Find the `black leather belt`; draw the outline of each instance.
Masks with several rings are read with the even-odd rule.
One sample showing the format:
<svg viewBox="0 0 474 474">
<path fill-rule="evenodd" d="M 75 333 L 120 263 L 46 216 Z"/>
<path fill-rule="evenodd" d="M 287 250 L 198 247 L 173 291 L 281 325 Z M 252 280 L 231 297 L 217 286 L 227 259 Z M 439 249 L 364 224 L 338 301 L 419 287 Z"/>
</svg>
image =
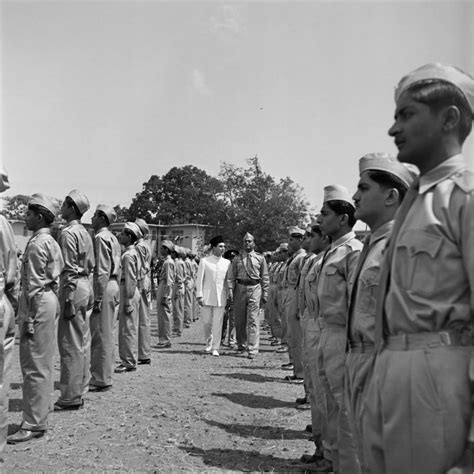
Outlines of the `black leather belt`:
<svg viewBox="0 0 474 474">
<path fill-rule="evenodd" d="M 248 279 L 237 279 L 237 283 L 243 285 L 250 286 L 254 286 L 260 284 L 260 280 Z"/>
<path fill-rule="evenodd" d="M 403 334 L 388 336 L 385 339 L 384 348 L 397 351 L 414 350 L 442 347 L 443 346 L 472 346 L 472 338 L 470 334 L 463 334 L 459 332 L 451 331 L 442 331 L 440 332 L 427 332 L 408 334 Z"/>
</svg>

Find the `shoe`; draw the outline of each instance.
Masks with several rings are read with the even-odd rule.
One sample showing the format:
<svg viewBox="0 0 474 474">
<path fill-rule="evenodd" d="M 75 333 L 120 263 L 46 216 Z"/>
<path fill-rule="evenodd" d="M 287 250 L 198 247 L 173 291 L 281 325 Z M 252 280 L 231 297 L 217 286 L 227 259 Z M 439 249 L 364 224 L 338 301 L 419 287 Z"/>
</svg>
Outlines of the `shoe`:
<svg viewBox="0 0 474 474">
<path fill-rule="evenodd" d="M 325 472 L 329 473 L 334 471 L 332 462 L 327 459 L 323 457 L 324 458 L 318 458 L 316 461 L 312 462 L 310 466 L 308 466 L 308 471 L 313 472 Z"/>
<path fill-rule="evenodd" d="M 139 365 L 150 365 L 151 363 L 151 359 L 139 359 L 138 362 Z"/>
<path fill-rule="evenodd" d="M 309 402 L 308 401 L 308 400 L 306 396 L 305 397 L 299 398 L 298 397 L 295 401 L 296 405 L 301 405 Z"/>
<path fill-rule="evenodd" d="M 84 404 L 84 399 L 83 401 L 82 399 L 80 404 L 72 405 L 63 405 L 58 402 L 54 403 L 54 412 L 67 411 L 72 411 L 79 410 Z"/>
<path fill-rule="evenodd" d="M 301 384 L 304 382 L 304 378 L 300 378 L 294 375 L 289 375 L 284 377 L 284 380 L 291 383 L 297 384 Z"/>
<path fill-rule="evenodd" d="M 257 354 L 249 353 L 247 357 L 249 359 L 254 360 L 256 358 Z"/>
<path fill-rule="evenodd" d="M 160 342 L 162 343 L 158 343 L 155 347 L 159 349 L 170 348 L 171 348 L 171 342 Z"/>
<path fill-rule="evenodd" d="M 219 352 L 217 350 L 213 350 L 212 352 L 212 356 L 217 356 L 217 357 L 219 356 Z"/>
<path fill-rule="evenodd" d="M 22 428 L 15 432 L 15 433 L 7 437 L 7 444 L 14 444 L 28 441 L 32 439 L 41 437 L 45 434 L 45 430 L 39 431 L 33 431 Z"/>
<path fill-rule="evenodd" d="M 275 351 L 278 353 L 287 353 L 288 351 L 288 347 L 286 346 L 282 346 Z"/>
<path fill-rule="evenodd" d="M 172 336 L 170 337 L 174 338 L 181 337 L 181 333 L 172 333 Z"/>
<path fill-rule="evenodd" d="M 294 364 L 290 362 L 288 363 L 282 364 L 281 367 L 283 370 L 293 370 L 294 368 Z"/>
<path fill-rule="evenodd" d="M 111 385 L 107 386 L 101 386 L 91 385 L 90 384 L 88 392 L 102 392 L 109 391 L 112 387 Z"/>
<path fill-rule="evenodd" d="M 114 372 L 117 373 L 123 373 L 137 370 L 136 367 L 126 367 L 121 364 L 115 368 Z"/>
<path fill-rule="evenodd" d="M 242 347 L 238 347 L 236 351 L 237 355 L 241 355 L 245 353 L 245 348 Z"/>
<path fill-rule="evenodd" d="M 303 463 L 308 464 L 317 462 L 322 459 L 324 459 L 323 454 L 318 450 L 316 450 L 314 454 L 310 455 L 311 454 L 305 454 L 301 456 L 300 461 Z"/>
<path fill-rule="evenodd" d="M 225 347 L 229 347 L 230 345 L 230 344 L 224 341 L 222 343 L 221 341 L 221 346 Z"/>
<path fill-rule="evenodd" d="M 184 326 L 184 328 L 187 328 L 185 329 L 190 328 L 190 324 L 189 323 L 185 323 Z"/>
<path fill-rule="evenodd" d="M 281 345 L 281 342 L 277 339 L 273 340 L 270 344 L 272 346 L 277 346 Z"/>
<path fill-rule="evenodd" d="M 299 410 L 307 410 L 311 409 L 311 406 L 309 402 L 306 403 L 297 405 L 296 406 L 295 408 Z"/>
<path fill-rule="evenodd" d="M 312 433 L 312 426 L 313 425 L 310 424 L 306 425 L 306 426 L 304 431 L 310 433 Z"/>
</svg>

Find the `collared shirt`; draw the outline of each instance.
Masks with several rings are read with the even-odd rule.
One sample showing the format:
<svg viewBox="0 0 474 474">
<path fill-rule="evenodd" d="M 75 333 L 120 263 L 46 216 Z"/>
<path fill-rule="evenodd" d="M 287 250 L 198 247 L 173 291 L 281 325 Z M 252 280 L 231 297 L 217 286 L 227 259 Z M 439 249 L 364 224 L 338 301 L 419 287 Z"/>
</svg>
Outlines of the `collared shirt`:
<svg viewBox="0 0 474 474">
<path fill-rule="evenodd" d="M 57 291 L 60 276 L 64 266 L 64 262 L 60 248 L 58 244 L 52 236 L 49 228 L 43 228 L 33 233 L 27 245 L 23 258 L 21 272 L 22 294 L 21 298 L 25 305 L 20 304 L 20 315 L 33 320 L 38 310 L 38 306 L 42 296 L 45 291 L 50 290 Z"/>
<path fill-rule="evenodd" d="M 351 277 L 356 265 L 357 259 L 362 248 L 362 243 L 356 238 L 355 233 L 351 231 L 333 242 L 324 257 L 324 261 L 321 268 L 317 285 L 317 297 L 316 302 L 319 315 L 326 323 L 337 326 L 346 327 L 349 302 L 349 284 Z"/>
<path fill-rule="evenodd" d="M 121 279 L 121 285 L 124 285 L 124 295 L 125 299 L 124 304 L 129 306 L 135 294 L 135 290 L 137 289 L 137 279 L 140 272 L 140 258 L 133 244 L 126 248 L 122 256 L 121 264 L 122 268 Z"/>
<path fill-rule="evenodd" d="M 227 273 L 230 265 L 230 261 L 222 257 L 218 257 L 214 255 L 210 255 L 201 259 L 199 264 L 196 282 L 196 298 L 203 298 L 203 305 L 219 307 L 225 306 L 227 298 Z"/>
<path fill-rule="evenodd" d="M 170 297 L 172 289 L 174 284 L 175 276 L 175 263 L 169 254 L 165 259 L 161 267 L 158 279 L 159 284 L 164 283 L 163 297 Z"/>
<path fill-rule="evenodd" d="M 317 255 L 313 253 L 308 253 L 305 257 L 303 266 L 300 273 L 298 288 L 299 305 L 299 309 L 301 313 L 305 310 L 307 306 L 306 297 L 306 289 L 307 291 L 306 283 L 306 279 L 309 272 L 317 260 Z"/>
<path fill-rule="evenodd" d="M 11 302 L 13 307 L 16 307 L 17 303 L 17 297 L 15 289 L 15 285 L 17 280 L 17 253 L 13 230 L 7 219 L 2 215 L 0 215 L 0 300 L 3 294 L 5 294 Z"/>
<path fill-rule="evenodd" d="M 115 278 L 120 279 L 121 265 L 121 247 L 115 235 L 108 229 L 104 227 L 98 230 L 94 237 L 94 253 L 95 257 L 94 280 L 94 292 L 95 300 L 99 301 L 102 300 L 105 290 L 110 278 Z"/>
<path fill-rule="evenodd" d="M 59 241 L 64 261 L 64 268 L 61 277 L 61 288 L 66 298 L 66 301 L 73 299 L 75 290 L 77 286 L 77 281 L 79 277 L 86 276 L 88 277 L 94 268 L 95 264 L 93 245 L 91 237 L 82 224 L 77 220 L 73 220 L 64 227 L 61 233 Z"/>
<path fill-rule="evenodd" d="M 264 256 L 254 251 L 248 253 L 246 252 L 235 256 L 230 267 L 229 276 L 229 288 L 234 289 L 237 280 L 256 280 L 260 282 L 262 293 L 261 299 L 266 299 L 268 294 L 269 280 L 267 264 Z"/>
<path fill-rule="evenodd" d="M 390 220 L 373 231 L 370 235 L 368 246 L 367 253 L 363 262 L 357 262 L 357 267 L 362 264 L 357 281 L 351 284 L 352 291 L 356 291 L 351 296 L 351 302 L 349 314 L 348 334 L 349 338 L 352 342 L 366 341 L 374 342 L 375 319 L 376 307 L 376 296 L 380 275 L 380 270 L 383 258 L 383 253 L 392 230 L 394 221 Z M 359 256 L 363 259 L 363 253 Z"/>
<path fill-rule="evenodd" d="M 175 287 L 176 289 L 180 289 L 184 288 L 184 285 L 186 277 L 186 267 L 184 261 L 180 258 L 176 258 L 175 261 Z"/>
<path fill-rule="evenodd" d="M 151 250 L 148 243 L 145 239 L 141 238 L 135 243 L 135 249 L 136 249 L 140 259 L 140 272 L 138 276 L 138 283 L 141 288 L 144 288 L 146 285 L 146 280 L 150 278 L 151 262 Z"/>
<path fill-rule="evenodd" d="M 303 266 L 306 253 L 304 249 L 301 248 L 293 254 L 287 261 L 287 264 L 284 276 L 284 285 L 289 288 L 295 290 Z"/>
<path fill-rule="evenodd" d="M 474 178 L 472 172 L 468 171 L 461 155 L 456 155 L 445 161 L 421 177 L 418 195 L 409 210 L 397 234 L 390 269 L 389 289 L 385 297 L 384 307 L 385 317 L 385 333 L 390 335 L 403 333 L 434 332 L 453 329 L 470 330 L 474 309 Z"/>
</svg>

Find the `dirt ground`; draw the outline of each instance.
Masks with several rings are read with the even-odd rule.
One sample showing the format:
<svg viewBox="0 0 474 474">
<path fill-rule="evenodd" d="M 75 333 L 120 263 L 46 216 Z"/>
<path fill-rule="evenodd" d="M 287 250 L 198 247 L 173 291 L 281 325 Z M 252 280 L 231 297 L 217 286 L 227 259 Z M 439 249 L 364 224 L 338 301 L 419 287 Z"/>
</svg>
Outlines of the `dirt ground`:
<svg viewBox="0 0 474 474">
<path fill-rule="evenodd" d="M 205 356 L 201 323 L 199 319 L 179 338 L 173 339 L 172 348 L 164 350 L 152 349 L 152 366 L 140 366 L 136 372 L 115 375 L 113 390 L 102 393 L 88 393 L 82 410 L 63 413 L 52 413 L 49 418 L 49 429 L 44 437 L 27 443 L 7 446 L 4 453 L 4 468 L 6 472 L 48 472 L 67 471 L 90 472 L 102 471 L 171 472 L 177 471 L 214 472 L 237 471 L 304 472 L 297 460 L 303 453 L 313 453 L 314 447 L 303 430 L 310 421 L 310 411 L 295 410 L 294 400 L 303 395 L 303 386 L 284 383 L 282 378 L 289 373 L 280 369 L 281 364 L 287 362 L 287 354 L 277 354 L 270 345 L 266 331 L 261 332 L 261 352 L 255 360 L 236 356 L 233 350 L 222 347 L 220 357 Z M 22 389 L 17 344 L 15 348 L 14 371 L 10 393 L 9 424 L 21 423 Z M 152 313 L 152 345 L 157 343 L 156 316 Z M 54 380 L 59 381 L 59 365 L 57 361 Z"/>
</svg>

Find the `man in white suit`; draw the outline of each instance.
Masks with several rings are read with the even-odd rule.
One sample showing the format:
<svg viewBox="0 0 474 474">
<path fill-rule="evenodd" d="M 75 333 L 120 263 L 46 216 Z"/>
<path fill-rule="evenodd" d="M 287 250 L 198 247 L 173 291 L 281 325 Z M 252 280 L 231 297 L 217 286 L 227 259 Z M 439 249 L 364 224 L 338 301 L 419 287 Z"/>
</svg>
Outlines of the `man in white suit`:
<svg viewBox="0 0 474 474">
<path fill-rule="evenodd" d="M 222 236 L 216 236 L 210 240 L 210 255 L 201 259 L 199 264 L 196 282 L 197 299 L 200 306 L 204 325 L 204 333 L 206 341 L 206 352 L 212 352 L 212 356 L 219 356 L 219 350 L 221 339 L 223 318 L 228 294 L 227 281 L 227 274 L 230 263 L 230 261 L 222 257 L 225 251 L 225 244 Z"/>
</svg>

